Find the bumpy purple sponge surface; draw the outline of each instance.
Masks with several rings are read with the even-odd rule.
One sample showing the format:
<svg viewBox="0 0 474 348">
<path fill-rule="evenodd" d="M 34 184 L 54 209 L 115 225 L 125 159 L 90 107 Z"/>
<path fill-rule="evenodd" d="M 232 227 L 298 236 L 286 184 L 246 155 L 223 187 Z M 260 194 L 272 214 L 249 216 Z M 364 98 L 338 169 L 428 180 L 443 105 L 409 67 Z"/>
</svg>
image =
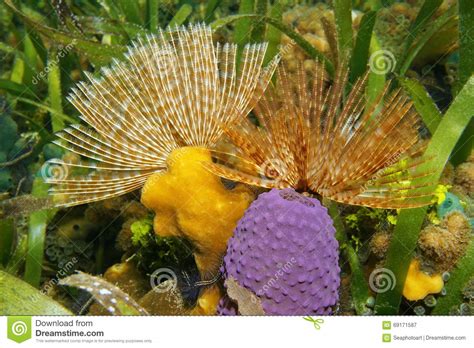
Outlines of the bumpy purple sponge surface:
<svg viewBox="0 0 474 348">
<path fill-rule="evenodd" d="M 232 277 L 242 286 L 250 290 L 260 298 L 265 313 L 269 315 L 289 315 L 332 314 L 332 307 L 337 303 L 340 280 L 338 260 L 338 244 L 335 238 L 335 229 L 326 208 L 316 199 L 306 197 L 290 189 L 279 190 L 275 189 L 261 195 L 250 206 L 236 228 L 234 235 L 230 240 L 224 262 L 224 278 Z M 218 309 L 221 314 L 230 314 L 221 304 Z"/>
</svg>

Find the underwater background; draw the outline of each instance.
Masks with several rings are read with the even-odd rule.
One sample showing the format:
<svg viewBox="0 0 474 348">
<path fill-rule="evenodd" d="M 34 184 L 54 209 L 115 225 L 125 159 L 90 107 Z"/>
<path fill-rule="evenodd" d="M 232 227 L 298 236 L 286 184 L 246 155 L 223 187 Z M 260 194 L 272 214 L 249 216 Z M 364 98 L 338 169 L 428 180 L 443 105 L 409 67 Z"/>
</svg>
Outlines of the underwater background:
<svg viewBox="0 0 474 348">
<path fill-rule="evenodd" d="M 474 151 L 474 4 L 469 0 L 188 1 L 128 0 L 1 0 L 0 13 L 0 315 L 472 315 L 474 311 Z"/>
</svg>

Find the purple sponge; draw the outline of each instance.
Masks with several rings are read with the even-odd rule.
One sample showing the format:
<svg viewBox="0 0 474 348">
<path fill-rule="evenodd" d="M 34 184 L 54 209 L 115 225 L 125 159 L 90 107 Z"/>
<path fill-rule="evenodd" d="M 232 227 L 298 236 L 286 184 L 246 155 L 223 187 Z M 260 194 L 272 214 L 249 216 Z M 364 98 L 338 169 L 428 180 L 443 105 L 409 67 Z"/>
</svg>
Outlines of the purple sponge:
<svg viewBox="0 0 474 348">
<path fill-rule="evenodd" d="M 238 284 L 252 291 L 260 300 L 266 315 L 291 315 L 332 314 L 332 308 L 337 302 L 340 281 L 338 259 L 338 244 L 335 238 L 335 229 L 326 208 L 316 199 L 306 197 L 289 188 L 281 190 L 274 189 L 269 192 L 261 194 L 250 206 L 236 228 L 234 235 L 229 241 L 226 255 L 224 259 L 224 276 L 234 278 Z M 218 313 L 223 314 L 232 314 L 233 310 L 227 311 L 221 302 Z"/>
</svg>

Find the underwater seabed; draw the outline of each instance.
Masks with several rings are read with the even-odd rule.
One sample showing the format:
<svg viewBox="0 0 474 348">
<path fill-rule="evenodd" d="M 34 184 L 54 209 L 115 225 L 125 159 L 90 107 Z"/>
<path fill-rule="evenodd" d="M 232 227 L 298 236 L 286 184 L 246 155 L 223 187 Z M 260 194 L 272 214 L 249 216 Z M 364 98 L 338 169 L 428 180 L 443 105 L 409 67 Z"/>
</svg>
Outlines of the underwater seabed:
<svg viewBox="0 0 474 348">
<path fill-rule="evenodd" d="M 474 181 L 473 120 L 474 110 L 473 7 L 469 0 L 345 1 L 135 1 L 56 1 L 54 7 L 49 1 L 5 0 L 0 9 L 0 315 L 340 315 L 472 315 L 474 311 Z"/>
</svg>

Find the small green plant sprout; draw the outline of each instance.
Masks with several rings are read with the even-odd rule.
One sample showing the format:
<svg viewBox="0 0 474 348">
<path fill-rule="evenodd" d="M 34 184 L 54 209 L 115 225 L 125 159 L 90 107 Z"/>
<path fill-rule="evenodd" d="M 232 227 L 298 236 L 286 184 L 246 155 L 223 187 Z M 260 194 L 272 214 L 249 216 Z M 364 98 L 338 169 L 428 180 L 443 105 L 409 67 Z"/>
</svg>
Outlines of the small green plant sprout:
<svg viewBox="0 0 474 348">
<path fill-rule="evenodd" d="M 152 222 L 150 219 L 144 219 L 133 222 L 130 228 L 132 233 L 131 239 L 134 246 L 148 247 L 150 240 L 150 235 L 153 231 Z"/>
</svg>

